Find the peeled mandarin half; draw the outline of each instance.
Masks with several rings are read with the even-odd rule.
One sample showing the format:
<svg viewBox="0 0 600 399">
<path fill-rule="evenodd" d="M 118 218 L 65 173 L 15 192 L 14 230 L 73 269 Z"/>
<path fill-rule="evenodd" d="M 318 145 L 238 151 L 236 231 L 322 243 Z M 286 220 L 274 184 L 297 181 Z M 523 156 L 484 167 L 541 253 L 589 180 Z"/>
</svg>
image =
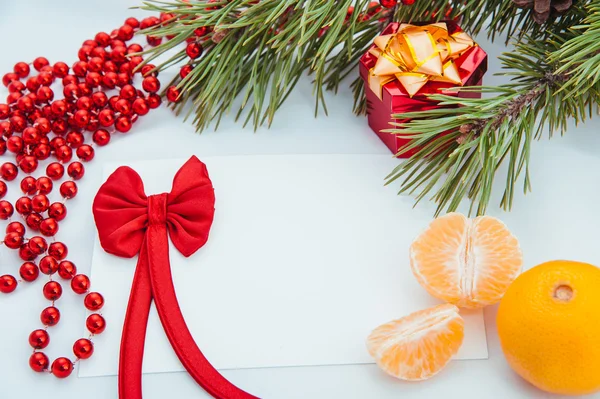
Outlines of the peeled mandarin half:
<svg viewBox="0 0 600 399">
<path fill-rule="evenodd" d="M 434 220 L 429 226 L 412 244 L 410 250 L 411 268 L 418 281 L 432 296 L 465 308 L 479 308 L 499 302 L 502 297 L 521 270 L 522 262 L 522 253 L 517 240 L 500 220 L 487 216 L 470 219 L 459 213 L 450 213 Z"/>
<path fill-rule="evenodd" d="M 367 349 L 379 367 L 387 373 L 397 378 L 412 381 L 424 380 L 432 377 L 443 369 L 457 352 L 462 344 L 464 336 L 464 321 L 459 314 L 459 310 L 456 306 L 449 304 L 444 304 L 428 309 L 419 311 L 400 319 L 381 325 L 372 332 L 367 339 Z"/>
</svg>

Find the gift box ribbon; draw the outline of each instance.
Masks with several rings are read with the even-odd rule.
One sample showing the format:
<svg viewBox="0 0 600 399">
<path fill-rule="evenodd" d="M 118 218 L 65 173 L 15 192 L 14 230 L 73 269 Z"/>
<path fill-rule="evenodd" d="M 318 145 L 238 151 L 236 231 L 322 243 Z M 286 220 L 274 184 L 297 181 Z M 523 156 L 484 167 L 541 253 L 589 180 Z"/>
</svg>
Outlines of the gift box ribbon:
<svg viewBox="0 0 600 399">
<path fill-rule="evenodd" d="M 170 268 L 168 239 L 170 237 L 176 249 L 188 258 L 206 243 L 213 220 L 215 199 L 213 187 L 205 166 L 198 158 L 193 157 L 176 173 L 170 193 L 146 196 L 141 178 L 134 170 L 128 167 L 119 167 L 101 187 L 93 202 L 93 212 L 99 235 L 100 242 L 105 251 L 118 256 L 130 258 L 139 255 L 126 314 L 121 342 L 119 365 L 119 398 L 124 399 L 142 399 L 142 364 L 146 331 L 151 303 L 153 299 L 164 330 L 175 352 L 183 365 L 190 374 L 209 394 L 218 399 L 258 399 L 243 391 L 224 378 L 206 359 L 196 344 L 186 324 L 177 301 Z"/>
<path fill-rule="evenodd" d="M 397 79 L 411 97 L 418 93 L 428 81 L 436 81 L 463 85 L 455 60 L 476 45 L 472 38 L 464 32 L 460 31 L 450 34 L 444 22 L 420 26 L 401 24 L 397 33 L 377 36 L 374 41 L 375 46 L 368 51 L 378 58 L 375 65 L 369 72 L 368 86 L 382 100 L 383 85 Z"/>
</svg>

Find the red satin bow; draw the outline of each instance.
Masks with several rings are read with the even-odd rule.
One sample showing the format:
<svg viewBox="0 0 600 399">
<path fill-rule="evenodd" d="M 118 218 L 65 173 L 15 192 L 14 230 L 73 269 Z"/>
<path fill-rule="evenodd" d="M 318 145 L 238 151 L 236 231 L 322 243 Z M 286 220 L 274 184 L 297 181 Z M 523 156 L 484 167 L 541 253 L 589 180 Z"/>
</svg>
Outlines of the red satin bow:
<svg viewBox="0 0 600 399">
<path fill-rule="evenodd" d="M 141 375 L 145 336 L 151 302 L 154 299 L 161 322 L 171 344 L 181 362 L 193 378 L 212 396 L 219 399 L 258 399 L 231 384 L 208 362 L 195 343 L 185 322 L 178 304 L 172 280 L 169 259 L 168 234 L 177 249 L 186 257 L 190 256 L 206 243 L 214 214 L 214 190 L 205 165 L 195 155 L 183 165 L 174 178 L 171 193 L 145 196 L 142 178 L 130 167 L 119 167 L 101 187 L 93 202 L 93 211 L 101 245 L 107 252 L 122 257 L 132 257 L 139 253 L 138 261 L 130 295 L 122 336 L 119 366 L 119 398 L 124 399 L 142 399 Z"/>
</svg>

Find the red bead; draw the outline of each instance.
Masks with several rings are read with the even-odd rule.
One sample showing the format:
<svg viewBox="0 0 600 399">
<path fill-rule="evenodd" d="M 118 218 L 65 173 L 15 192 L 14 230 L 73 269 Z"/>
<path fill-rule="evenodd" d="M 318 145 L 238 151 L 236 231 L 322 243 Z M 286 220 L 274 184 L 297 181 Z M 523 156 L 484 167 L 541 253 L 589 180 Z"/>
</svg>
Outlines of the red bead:
<svg viewBox="0 0 600 399">
<path fill-rule="evenodd" d="M 101 309 L 103 307 L 104 303 L 104 299 L 102 295 L 100 293 L 96 292 L 92 292 L 87 294 L 84 300 L 84 304 L 87 309 L 91 311 L 97 311 Z"/>
<path fill-rule="evenodd" d="M 51 192 L 53 187 L 53 183 L 51 179 L 45 176 L 41 176 L 43 177 L 38 178 L 36 182 L 36 187 L 39 193 L 42 194 L 46 195 L 50 193 Z"/>
<path fill-rule="evenodd" d="M 134 17 L 130 17 L 125 20 L 125 23 L 133 28 L 137 28 L 140 26 L 140 22 L 135 18 Z"/>
<path fill-rule="evenodd" d="M 76 183 L 72 181 L 67 181 L 62 183 L 59 190 L 60 190 L 61 197 L 62 196 L 66 198 L 70 199 L 76 196 L 78 190 L 77 187 Z"/>
<path fill-rule="evenodd" d="M 51 301 L 55 301 L 59 299 L 61 297 L 63 290 L 62 291 L 62 287 L 59 282 L 53 281 L 49 281 L 44 285 L 43 290 L 43 294 L 45 298 Z"/>
<path fill-rule="evenodd" d="M 141 75 L 145 77 L 152 76 L 156 77 L 158 74 L 157 70 L 155 65 L 151 64 L 145 64 L 141 69 Z"/>
<path fill-rule="evenodd" d="M 130 115 L 131 113 L 131 105 L 129 101 L 124 99 L 119 99 L 115 102 L 114 106 L 114 110 L 124 115 Z"/>
<path fill-rule="evenodd" d="M 14 81 L 19 80 L 19 76 L 16 74 L 12 72 L 4 75 L 2 79 L 2 82 L 5 87 L 8 87 L 12 81 Z"/>
<path fill-rule="evenodd" d="M 155 94 L 150 94 L 147 99 L 147 101 L 149 108 L 154 109 L 158 108 L 160 105 L 162 101 L 161 97 L 159 95 Z"/>
<path fill-rule="evenodd" d="M 22 234 L 20 234 L 16 232 L 8 232 L 5 236 L 4 240 L 4 244 L 9 248 L 12 249 L 16 249 L 20 248 L 23 243 L 24 240 Z"/>
<path fill-rule="evenodd" d="M 78 85 L 79 81 L 78 77 L 77 77 L 74 75 L 66 75 L 62 80 L 63 86 L 66 86 L 71 84 Z"/>
<path fill-rule="evenodd" d="M 40 265 L 39 267 L 41 272 L 50 276 L 50 275 L 54 274 L 58 270 L 59 264 L 57 260 L 53 257 L 48 255 L 49 256 L 45 256 L 39 261 Z"/>
<path fill-rule="evenodd" d="M 63 204 L 59 202 L 54 202 L 56 203 L 51 204 L 49 208 L 48 209 L 48 216 L 56 220 L 57 221 L 61 221 L 66 217 L 67 211 L 66 206 Z"/>
<path fill-rule="evenodd" d="M 66 139 L 62 137 L 54 137 L 50 142 L 50 146 L 51 146 L 53 150 L 55 150 L 66 144 Z"/>
<path fill-rule="evenodd" d="M 63 100 L 56 100 L 58 101 L 54 101 L 51 105 L 52 111 L 57 117 L 61 117 L 64 116 L 67 110 L 67 105 L 65 101 Z"/>
<path fill-rule="evenodd" d="M 152 36 L 148 35 L 146 38 L 149 45 L 154 47 L 160 45 L 162 42 L 162 37 L 158 36 Z"/>
<path fill-rule="evenodd" d="M 73 116 L 76 126 L 81 128 L 85 128 L 88 124 L 90 120 L 90 116 L 88 111 L 86 110 L 77 110 Z"/>
<path fill-rule="evenodd" d="M 25 220 L 28 227 L 37 231 L 42 220 L 43 220 L 42 216 L 36 213 L 31 213 L 27 215 Z M 25 259 L 28 260 L 30 259 Z"/>
<path fill-rule="evenodd" d="M 60 312 L 57 307 L 51 306 L 43 310 L 40 316 L 41 323 L 47 326 L 53 326 L 57 324 L 59 322 L 60 318 Z"/>
<path fill-rule="evenodd" d="M 41 85 L 46 86 L 50 86 L 54 81 L 54 77 L 53 73 L 47 72 L 41 72 L 38 76 L 38 81 Z"/>
<path fill-rule="evenodd" d="M 73 347 L 73 351 L 76 357 L 80 359 L 87 359 L 91 357 L 94 351 L 94 347 L 92 343 L 89 339 L 79 339 L 74 343 Z"/>
<path fill-rule="evenodd" d="M 19 62 L 14 66 L 13 70 L 20 78 L 24 78 L 28 76 L 30 72 L 30 68 L 28 64 L 24 62 Z"/>
<path fill-rule="evenodd" d="M 27 215 L 31 213 L 32 209 L 31 199 L 28 197 L 20 197 L 15 203 L 15 207 L 17 212 L 22 215 Z"/>
<path fill-rule="evenodd" d="M 27 244 L 23 244 L 19 249 L 19 256 L 22 260 L 27 261 L 32 261 L 38 256 L 32 252 Z"/>
<path fill-rule="evenodd" d="M 39 255 L 43 254 L 47 249 L 48 245 L 46 241 L 43 237 L 37 236 L 33 236 L 35 237 L 30 238 L 28 244 L 29 248 L 34 254 Z"/>
<path fill-rule="evenodd" d="M 103 146 L 109 143 L 111 137 L 109 133 L 109 132 L 104 129 L 97 129 L 93 134 L 92 138 L 94 143 L 95 143 L 100 146 Z"/>
<path fill-rule="evenodd" d="M 203 50 L 202 46 L 198 43 L 194 42 L 190 43 L 186 46 L 186 53 L 191 59 L 195 59 L 201 56 L 203 51 Z"/>
<path fill-rule="evenodd" d="M 23 131 L 22 136 L 22 138 L 24 142 L 24 144 L 28 145 L 32 145 L 36 144 L 40 140 L 42 135 L 41 134 L 36 127 L 28 127 Z"/>
<path fill-rule="evenodd" d="M 20 236 L 24 236 L 25 232 L 25 227 L 22 223 L 18 222 L 15 221 L 8 224 L 6 228 L 6 233 L 16 233 Z"/>
<path fill-rule="evenodd" d="M 4 120 L 8 118 L 9 118 L 10 114 L 11 114 L 10 107 L 6 104 L 0 104 L 0 120 Z"/>
<path fill-rule="evenodd" d="M 115 124 L 115 129 L 120 132 L 123 133 L 130 131 L 132 124 L 131 120 L 127 117 L 125 116 L 121 116 L 116 119 Z"/>
<path fill-rule="evenodd" d="M 2 121 L 4 122 L 0 122 L 0 134 L 4 137 L 9 137 L 13 134 L 14 130 L 11 122 L 9 121 Z"/>
<path fill-rule="evenodd" d="M 78 77 L 84 77 L 86 74 L 88 70 L 88 65 L 86 61 L 79 61 L 74 63 L 72 68 L 73 72 L 74 75 Z"/>
<path fill-rule="evenodd" d="M 103 108 L 108 103 L 108 99 L 107 95 L 103 92 L 96 92 L 92 94 L 92 100 L 95 106 L 99 108 Z"/>
<path fill-rule="evenodd" d="M 99 32 L 94 38 L 98 45 L 104 47 L 108 46 L 110 42 L 110 37 L 107 33 L 103 32 Z"/>
<path fill-rule="evenodd" d="M 200 27 L 194 30 L 194 34 L 198 37 L 201 37 L 206 35 L 210 30 L 208 27 L 204 26 L 202 27 Z"/>
<path fill-rule="evenodd" d="M 33 331 L 29 336 L 29 343 L 33 349 L 43 349 L 47 347 L 50 341 L 49 335 L 47 331 L 43 329 L 39 329 Z"/>
<path fill-rule="evenodd" d="M 14 93 L 10 93 L 7 97 L 6 100 L 8 104 L 14 104 L 23 96 L 21 93 L 17 92 L 12 92 Z"/>
<path fill-rule="evenodd" d="M 63 90 L 63 93 L 66 99 L 72 100 L 80 96 L 81 94 L 79 88 L 77 84 L 72 83 L 65 86 Z"/>
<path fill-rule="evenodd" d="M 175 86 L 170 86 L 167 90 L 166 95 L 167 99 L 171 102 L 178 102 L 180 98 L 180 93 L 179 89 Z"/>
<path fill-rule="evenodd" d="M 41 86 L 37 91 L 37 96 L 40 102 L 43 103 L 49 102 L 53 100 L 54 98 L 54 93 L 51 88 L 45 86 Z"/>
<path fill-rule="evenodd" d="M 100 112 L 98 116 L 98 120 L 101 126 L 107 127 L 113 125 L 115 118 L 114 112 L 113 111 L 108 109 L 105 109 Z"/>
<path fill-rule="evenodd" d="M 156 77 L 152 76 L 148 76 L 143 79 L 142 84 L 142 88 L 147 92 L 151 93 L 155 93 L 159 91 L 160 89 L 160 83 L 158 79 Z"/>
<path fill-rule="evenodd" d="M 23 132 L 23 131 L 27 126 L 27 121 L 24 117 L 20 115 L 16 115 L 16 111 L 13 117 L 9 119 L 11 123 L 15 132 Z"/>
<path fill-rule="evenodd" d="M 41 194 L 34 196 L 31 200 L 31 204 L 33 211 L 40 213 L 44 212 L 49 209 L 50 204 L 49 200 L 47 196 L 42 194 Z"/>
<path fill-rule="evenodd" d="M 87 61 L 93 49 L 94 48 L 88 45 L 84 45 L 79 49 L 78 53 L 78 57 L 80 61 Z"/>
<path fill-rule="evenodd" d="M 415 0 L 402 0 L 402 3 L 405 5 L 410 5 L 414 4 Z"/>
<path fill-rule="evenodd" d="M 26 194 L 30 194 L 30 195 L 36 192 L 37 191 L 36 184 L 36 180 L 35 178 L 31 176 L 27 176 L 21 181 L 20 186 L 21 190 Z"/>
<path fill-rule="evenodd" d="M 16 279 L 13 276 L 9 275 L 2 275 L 4 276 L 0 276 L 0 292 L 3 293 L 7 294 L 8 293 L 12 293 L 16 288 L 18 284 Z"/>
<path fill-rule="evenodd" d="M 68 166 L 67 171 L 68 175 L 75 180 L 78 180 L 82 178 L 84 174 L 85 170 L 83 164 L 80 162 L 73 162 Z"/>
<path fill-rule="evenodd" d="M 92 101 L 89 97 L 85 96 L 81 96 L 83 97 L 78 98 L 76 102 L 76 106 L 78 109 L 85 110 L 90 110 L 92 107 Z"/>
<path fill-rule="evenodd" d="M 52 162 L 47 166 L 46 171 L 47 176 L 51 178 L 53 180 L 58 180 L 62 178 L 64 174 L 64 166 L 60 163 L 56 162 Z"/>
<path fill-rule="evenodd" d="M 149 111 L 149 107 L 145 99 L 141 98 L 136 98 L 138 99 L 135 99 L 132 105 L 133 112 L 138 115 L 142 116 L 146 115 Z"/>
<path fill-rule="evenodd" d="M 14 180 L 17 176 L 18 175 L 18 171 L 17 167 L 13 163 L 7 162 L 0 166 L 0 176 L 5 180 L 10 181 Z"/>
<path fill-rule="evenodd" d="M 19 166 L 24 172 L 29 174 L 34 172 L 37 169 L 38 165 L 38 161 L 36 157 L 31 155 L 26 155 L 20 160 L 19 165 Z"/>
<path fill-rule="evenodd" d="M 102 333 L 105 329 L 106 327 L 106 323 L 104 319 L 101 315 L 97 314 L 91 314 L 86 320 L 86 326 L 91 333 L 94 334 L 98 334 Z"/>
<path fill-rule="evenodd" d="M 26 86 L 28 90 L 32 93 L 36 93 L 39 89 L 41 87 L 48 87 L 46 86 L 41 86 L 41 83 L 37 76 L 31 76 L 26 82 Z M 38 96 L 39 98 L 39 93 Z"/>
<path fill-rule="evenodd" d="M 29 363 L 30 367 L 33 371 L 38 372 L 43 372 L 48 370 L 49 364 L 49 359 L 44 353 L 40 352 L 35 352 L 30 356 Z"/>
<path fill-rule="evenodd" d="M 24 147 L 24 143 L 22 138 L 18 136 L 12 136 L 10 137 L 9 137 L 6 143 L 7 145 L 7 149 L 11 152 L 17 154 L 21 153 L 22 152 Z M 7 168 L 12 169 L 11 167 L 7 167 Z M 14 177 L 16 178 L 16 174 Z"/>
<path fill-rule="evenodd" d="M 69 67 L 66 63 L 62 62 L 58 62 L 54 64 L 53 69 L 53 73 L 56 77 L 61 79 L 65 77 L 69 72 Z"/>
<path fill-rule="evenodd" d="M 55 120 L 52 124 L 52 131 L 58 135 L 61 135 L 65 133 L 67 129 L 67 124 L 65 120 L 63 119 L 57 119 L 59 120 Z"/>
<path fill-rule="evenodd" d="M 109 89 L 113 89 L 117 86 L 118 80 L 118 75 L 114 72 L 106 72 L 102 80 L 102 84 L 105 88 Z"/>
<path fill-rule="evenodd" d="M 5 182 L 4 181 L 0 181 L 0 198 L 2 198 L 6 195 L 7 191 L 7 186 Z"/>
<path fill-rule="evenodd" d="M 4 139 L 0 138 L 0 155 L 2 155 L 6 153 L 7 147 L 6 141 Z M 5 190 L 4 195 L 6 191 L 7 190 Z"/>
<path fill-rule="evenodd" d="M 193 70 L 193 66 L 188 64 L 186 65 L 184 65 L 180 70 L 180 77 L 183 79 L 185 79 L 188 74 Z"/>
<path fill-rule="evenodd" d="M 69 376 L 73 370 L 73 364 L 68 358 L 62 357 L 58 357 L 60 358 L 55 359 L 51 366 L 51 370 L 52 374 L 58 378 L 65 378 Z"/>
<path fill-rule="evenodd" d="M 134 34 L 134 29 L 130 25 L 126 24 L 119 28 L 118 34 L 118 38 L 124 41 L 128 41 L 132 39 Z"/>
<path fill-rule="evenodd" d="M 140 29 L 146 29 L 153 26 L 154 26 L 161 22 L 160 21 L 159 19 L 153 16 L 151 17 L 143 18 L 140 24 Z"/>
<path fill-rule="evenodd" d="M 55 151 L 56 158 L 60 161 L 64 163 L 66 163 L 70 161 L 72 157 L 72 152 L 71 148 L 66 145 L 61 145 L 63 146 L 58 147 Z"/>
<path fill-rule="evenodd" d="M 54 236 L 58 232 L 59 226 L 56 220 L 50 217 L 45 219 L 40 223 L 39 228 L 40 232 L 45 236 L 50 237 Z"/>
<path fill-rule="evenodd" d="M 49 245 L 48 254 L 58 260 L 64 260 L 66 257 L 68 253 L 68 249 L 67 249 L 66 245 L 60 242 L 54 242 Z"/>
<path fill-rule="evenodd" d="M 36 280 L 38 278 L 39 274 L 39 270 L 36 264 L 32 262 L 26 262 L 21 265 L 21 266 L 19 270 L 19 273 L 22 279 L 27 282 L 32 282 Z"/>
<path fill-rule="evenodd" d="M 74 276 L 71 281 L 71 287 L 74 292 L 78 294 L 82 294 L 86 293 L 89 289 L 90 285 L 90 281 L 88 277 L 86 275 L 82 274 L 77 274 L 79 275 Z"/>
<path fill-rule="evenodd" d="M 39 72 L 44 67 L 48 65 L 49 65 L 49 61 L 44 57 L 37 57 L 33 62 L 34 69 Z"/>
<path fill-rule="evenodd" d="M 77 268 L 76 267 L 72 262 L 68 261 L 61 261 L 58 267 L 58 273 L 61 278 L 66 279 L 71 279 L 75 276 L 77 272 Z"/>
<path fill-rule="evenodd" d="M 51 150 L 50 146 L 46 144 L 38 144 L 35 148 L 33 152 L 36 157 L 40 160 L 44 160 L 48 158 L 50 156 Z"/>
<path fill-rule="evenodd" d="M 14 209 L 12 204 L 8 201 L 4 200 L 0 200 L 0 219 L 5 220 L 9 219 L 13 214 L 14 213 Z"/>
<path fill-rule="evenodd" d="M 84 137 L 82 133 L 76 131 L 72 131 L 67 134 L 66 139 L 67 144 L 73 148 L 76 148 L 82 145 L 84 141 Z"/>
</svg>

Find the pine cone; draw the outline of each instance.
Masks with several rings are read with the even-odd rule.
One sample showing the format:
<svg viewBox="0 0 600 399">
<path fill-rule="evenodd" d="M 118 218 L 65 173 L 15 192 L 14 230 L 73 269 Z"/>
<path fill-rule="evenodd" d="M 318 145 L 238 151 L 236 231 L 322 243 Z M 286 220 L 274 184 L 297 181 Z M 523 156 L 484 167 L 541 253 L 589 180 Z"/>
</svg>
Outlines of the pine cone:
<svg viewBox="0 0 600 399">
<path fill-rule="evenodd" d="M 552 11 L 560 13 L 566 12 L 573 4 L 573 0 L 513 0 L 514 4 L 522 8 L 533 8 L 533 12 L 534 20 L 539 24 L 545 23 L 549 17 Z"/>
</svg>

